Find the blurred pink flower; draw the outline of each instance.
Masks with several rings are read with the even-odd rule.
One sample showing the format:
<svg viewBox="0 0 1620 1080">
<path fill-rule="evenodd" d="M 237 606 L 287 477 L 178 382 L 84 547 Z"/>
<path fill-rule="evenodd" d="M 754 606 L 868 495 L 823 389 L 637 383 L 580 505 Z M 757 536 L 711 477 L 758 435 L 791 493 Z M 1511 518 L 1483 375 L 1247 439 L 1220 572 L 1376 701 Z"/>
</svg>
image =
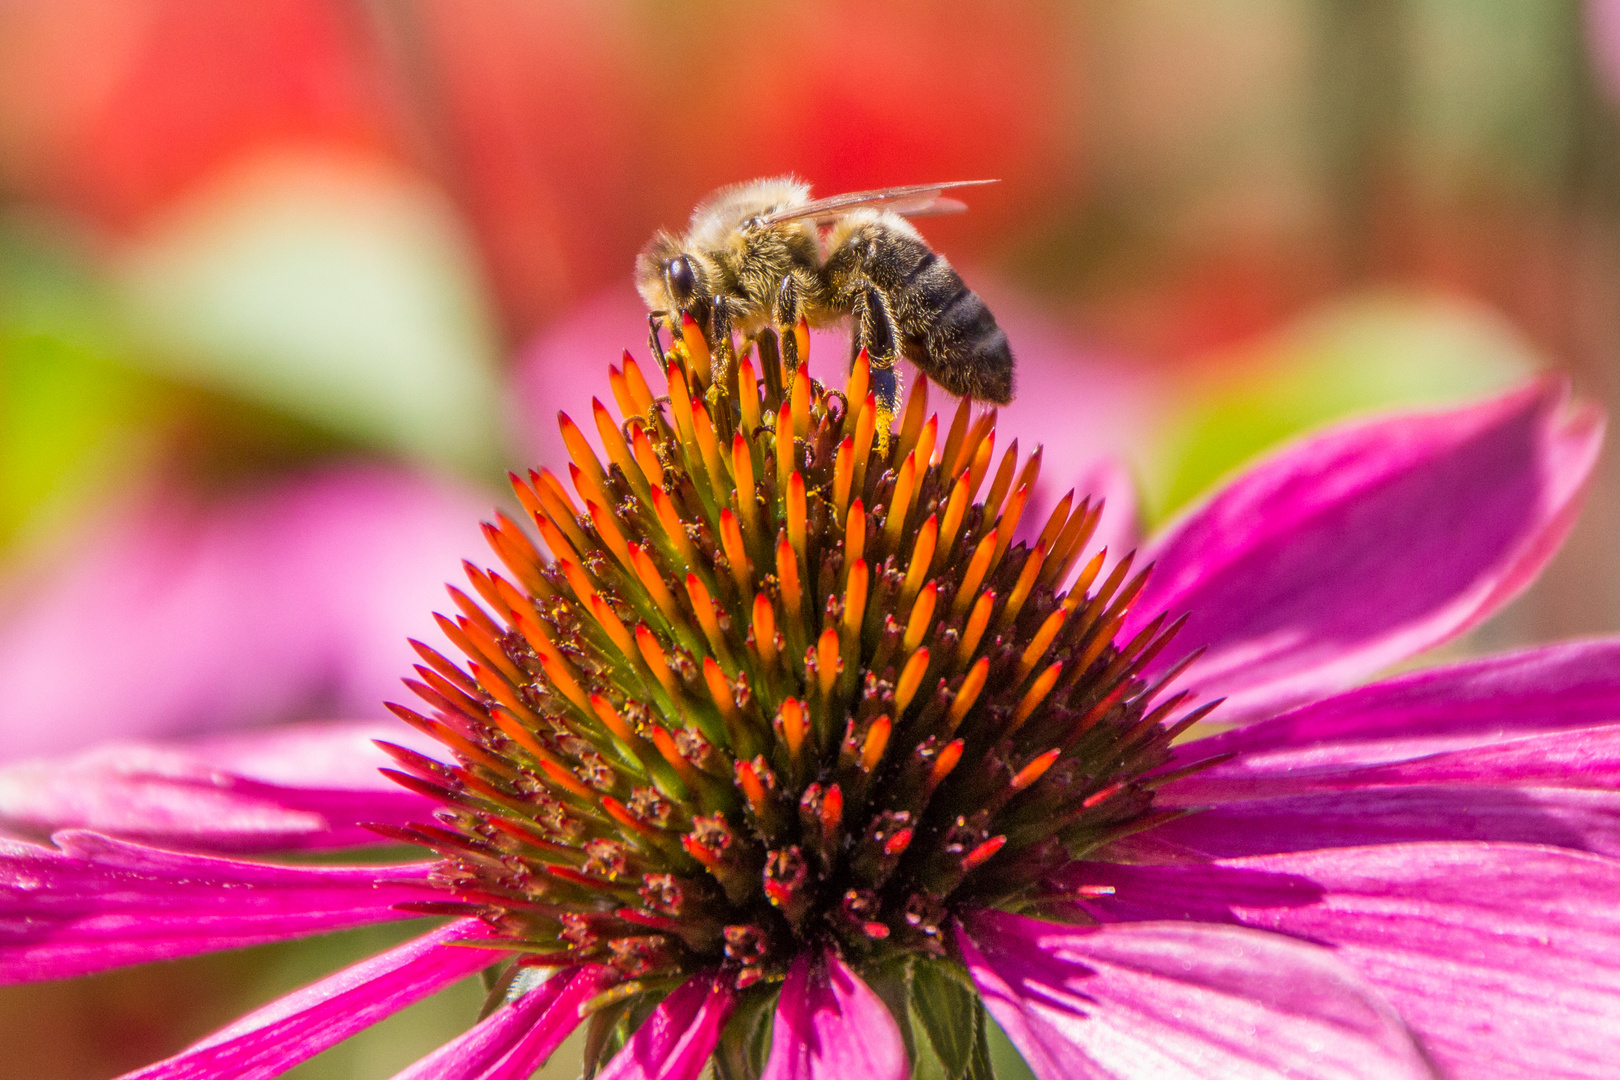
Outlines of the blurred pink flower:
<svg viewBox="0 0 1620 1080">
<path fill-rule="evenodd" d="M 55 569 L 25 584 L 0 619 L 0 685 L 6 687 L 0 719 L 0 760 L 59 753 L 109 739 L 209 731 L 280 719 L 323 715 L 377 717 L 411 654 L 402 641 L 407 634 L 438 640 L 427 611 L 440 601 L 446 570 L 478 541 L 477 522 L 487 500 L 449 483 L 378 466 L 333 466 L 210 506 L 171 493 L 86 535 L 58 557 Z"/>
<path fill-rule="evenodd" d="M 1620 861 L 1615 829 L 1620 641 L 1571 643 L 1423 671 L 1340 691 L 1495 612 L 1536 574 L 1566 533 L 1600 443 L 1602 420 L 1549 382 L 1465 408 L 1352 423 L 1290 445 L 1253 467 L 1146 545 L 1159 567 L 1131 611 L 1193 610 L 1184 634 L 1208 650 L 1186 670 L 1160 656 L 1138 674 L 1142 684 L 1177 669 L 1180 684 L 1229 693 L 1250 725 L 1170 749 L 1135 780 L 1170 817 L 1058 867 L 1042 879 L 1048 911 L 1071 904 L 1063 924 L 961 902 L 949 938 L 977 994 L 1042 1080 L 1092 1076 L 1246 1080 L 1264 1076 L 1486 1080 L 1515 1075 L 1601 1077 L 1620 1053 Z M 45 979 L 484 903 L 487 917 L 461 919 L 277 1001 L 135 1077 L 273 1077 L 373 1021 L 500 959 L 500 898 L 466 892 L 454 860 L 385 866 L 284 866 L 170 851 L 83 831 L 62 831 L 50 847 L 7 842 L 0 865 L 0 982 Z M 811 943 L 799 951 L 782 986 L 765 1074 L 771 1080 L 902 1079 L 910 1074 L 904 1039 L 856 958 Z M 487 1018 L 401 1075 L 489 1080 L 526 1078 L 580 1022 L 579 1006 L 612 984 L 608 968 L 586 961 L 517 985 Z M 730 962 L 692 974 L 659 1004 L 600 1075 L 613 1080 L 695 1080 L 718 1045 L 739 995 Z M 399 751 L 449 799 L 500 791 L 469 764 L 492 743 L 442 765 Z M 314 728 L 268 747 L 273 760 L 335 762 L 355 732 Z M 165 839 L 205 850 L 268 849 L 275 836 L 217 827 L 226 817 Z M 325 806 L 333 830 L 367 819 L 397 820 L 403 807 L 362 782 L 348 807 Z M 272 768 L 276 782 L 248 786 L 249 810 L 306 805 L 296 774 Z M 188 756 L 244 781 L 258 755 L 239 741 Z M 150 832 L 152 815 L 107 809 L 97 826 L 110 834 Z M 53 767 L 83 788 L 108 778 L 92 759 Z M 62 791 L 44 763 L 25 772 L 36 791 Z M 477 730 L 445 712 L 436 729 L 464 741 Z M 303 783 L 335 794 L 348 765 Z M 82 807 L 66 799 L 54 824 L 82 824 Z M 26 823 L 33 833 L 52 827 L 49 800 Z"/>
</svg>

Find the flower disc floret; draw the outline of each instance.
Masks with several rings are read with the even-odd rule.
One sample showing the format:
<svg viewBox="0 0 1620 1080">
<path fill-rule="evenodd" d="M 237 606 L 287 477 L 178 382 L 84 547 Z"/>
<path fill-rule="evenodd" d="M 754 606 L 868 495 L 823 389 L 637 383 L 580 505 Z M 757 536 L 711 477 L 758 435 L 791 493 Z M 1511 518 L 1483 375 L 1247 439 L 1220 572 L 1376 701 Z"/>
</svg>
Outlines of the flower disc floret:
<svg viewBox="0 0 1620 1080">
<path fill-rule="evenodd" d="M 391 746 L 400 782 L 441 802 L 438 820 L 394 833 L 443 855 L 436 876 L 447 896 L 419 908 L 482 917 L 535 965 L 605 964 L 619 981 L 596 1006 L 675 985 L 696 971 L 722 969 L 740 987 L 785 976 L 796 959 L 830 949 L 853 964 L 946 954 L 951 918 L 973 908 L 1043 911 L 1058 897 L 1047 876 L 1077 856 L 1169 817 L 1150 805 L 1175 736 L 1206 713 L 1140 675 L 1177 630 L 1161 615 L 1125 641 L 1119 631 L 1147 571 L 1087 550 L 1103 507 L 1070 492 L 1029 542 L 1018 538 L 1040 467 L 1039 450 L 1020 461 L 1016 439 L 996 460 L 996 414 L 961 401 L 947 427 L 928 410 L 928 382 L 917 380 L 893 432 L 880 415 L 863 353 L 841 391 L 811 378 L 805 326 L 759 336 L 740 356 L 690 323 L 661 361 L 661 397 L 628 352 L 610 375 L 619 415 L 591 402 L 604 462 L 574 420 L 559 416 L 572 461 L 567 485 L 547 470 L 511 480 L 549 558 L 504 514 L 484 530 L 505 571 L 467 567 L 473 595 L 452 589 L 458 612 L 439 624 L 465 655 L 464 668 L 423 645 L 414 688 L 432 715 L 395 706 L 398 715 L 447 746 L 454 765 Z"/>
</svg>

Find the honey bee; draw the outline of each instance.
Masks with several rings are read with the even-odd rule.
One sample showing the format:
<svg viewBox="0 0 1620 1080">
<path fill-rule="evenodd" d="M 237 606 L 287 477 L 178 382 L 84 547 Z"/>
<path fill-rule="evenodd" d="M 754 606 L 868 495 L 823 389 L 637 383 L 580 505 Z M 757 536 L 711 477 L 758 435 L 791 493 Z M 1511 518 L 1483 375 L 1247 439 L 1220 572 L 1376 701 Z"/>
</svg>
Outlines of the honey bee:
<svg viewBox="0 0 1620 1080">
<path fill-rule="evenodd" d="M 985 303 L 939 253 L 934 252 L 907 218 L 964 210 L 965 205 L 942 192 L 995 181 L 974 181 L 895 187 L 812 200 L 808 185 L 790 176 L 757 180 L 722 188 L 697 205 L 684 236 L 658 231 L 636 259 L 637 289 L 650 307 L 656 345 L 658 319 L 684 313 L 727 341 L 734 326 L 746 339 L 768 327 L 792 328 L 802 315 L 814 326 L 849 318 L 853 325 L 851 355 L 866 349 L 881 410 L 892 417 L 900 391 L 895 359 L 904 356 L 950 393 L 1005 405 L 1012 397 L 1014 360 L 1006 337 Z"/>
</svg>

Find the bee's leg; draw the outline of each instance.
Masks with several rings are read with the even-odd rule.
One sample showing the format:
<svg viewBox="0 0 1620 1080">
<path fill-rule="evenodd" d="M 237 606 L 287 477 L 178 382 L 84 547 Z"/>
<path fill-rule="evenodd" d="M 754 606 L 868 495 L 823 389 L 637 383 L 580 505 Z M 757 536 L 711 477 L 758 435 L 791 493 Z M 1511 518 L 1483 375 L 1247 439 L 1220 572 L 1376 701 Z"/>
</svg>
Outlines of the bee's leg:
<svg viewBox="0 0 1620 1080">
<path fill-rule="evenodd" d="M 868 284 L 858 296 L 856 305 L 857 331 L 853 342 L 866 351 L 870 368 L 870 384 L 876 397 L 878 412 L 878 431 L 886 434 L 898 410 L 901 387 L 900 372 L 896 365 L 898 333 L 888 299 L 880 289 Z"/>
<path fill-rule="evenodd" d="M 660 330 L 665 320 L 667 313 L 663 311 L 651 311 L 648 316 L 649 332 L 649 338 L 652 354 L 657 358 L 661 371 L 667 368 L 667 360 L 660 340 Z"/>
<path fill-rule="evenodd" d="M 709 333 L 712 370 L 712 381 L 708 395 L 715 401 L 736 401 L 737 395 L 733 342 L 733 324 L 727 299 L 722 296 L 716 296 L 711 307 Z"/>
</svg>

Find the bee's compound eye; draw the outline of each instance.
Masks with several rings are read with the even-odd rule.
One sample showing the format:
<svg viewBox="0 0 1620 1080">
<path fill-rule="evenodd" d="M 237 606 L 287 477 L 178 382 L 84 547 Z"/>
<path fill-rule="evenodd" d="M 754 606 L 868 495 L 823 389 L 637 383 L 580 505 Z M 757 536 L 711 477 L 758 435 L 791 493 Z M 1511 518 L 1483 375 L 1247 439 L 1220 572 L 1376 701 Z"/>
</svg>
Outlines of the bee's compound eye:
<svg viewBox="0 0 1620 1080">
<path fill-rule="evenodd" d="M 687 256 L 682 255 L 670 260 L 666 265 L 666 277 L 671 294 L 678 303 L 684 306 L 692 300 L 698 290 L 693 268 Z"/>
</svg>

